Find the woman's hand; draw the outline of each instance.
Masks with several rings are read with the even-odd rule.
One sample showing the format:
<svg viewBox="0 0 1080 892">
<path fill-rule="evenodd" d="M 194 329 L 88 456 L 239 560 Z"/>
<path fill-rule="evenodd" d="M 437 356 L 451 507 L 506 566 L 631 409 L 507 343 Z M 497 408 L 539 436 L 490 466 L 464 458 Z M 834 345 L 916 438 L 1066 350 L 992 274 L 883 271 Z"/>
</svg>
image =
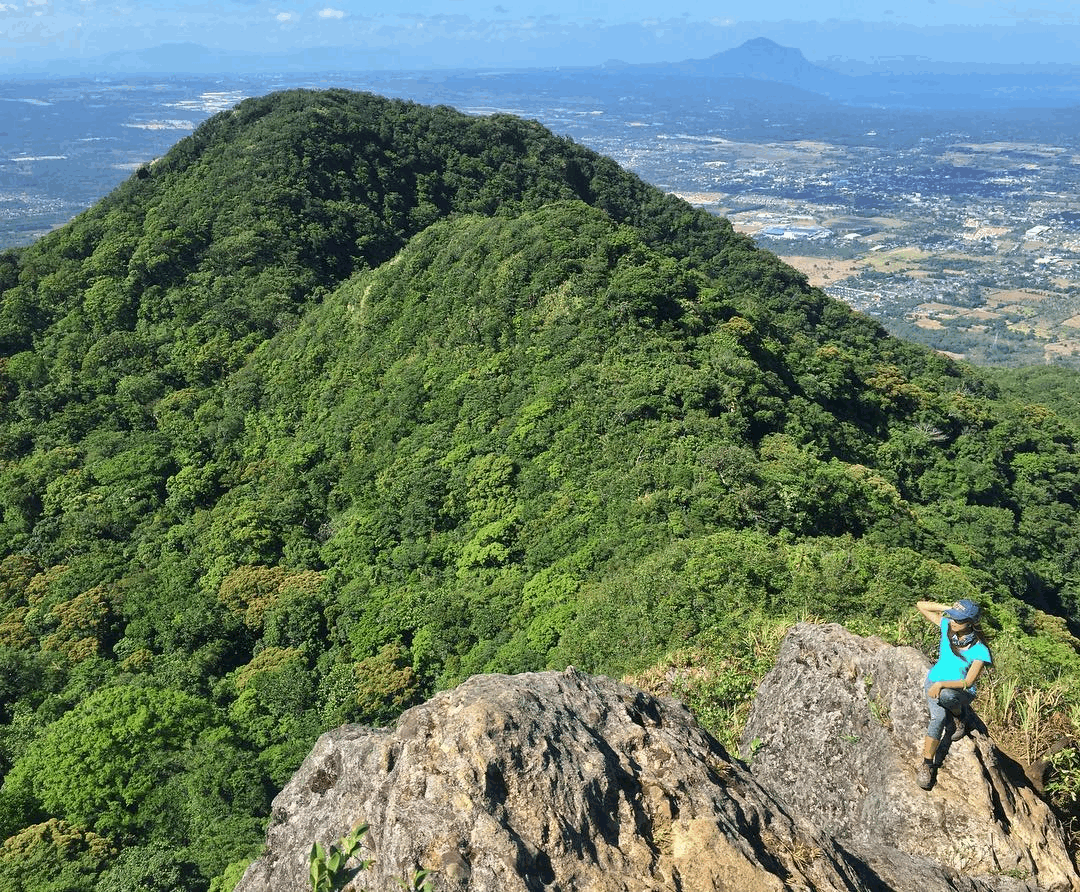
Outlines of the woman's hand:
<svg viewBox="0 0 1080 892">
<path fill-rule="evenodd" d="M 939 696 L 943 686 L 942 682 L 934 682 L 929 688 L 927 692 L 928 696 L 933 699 L 937 699 Z"/>
</svg>

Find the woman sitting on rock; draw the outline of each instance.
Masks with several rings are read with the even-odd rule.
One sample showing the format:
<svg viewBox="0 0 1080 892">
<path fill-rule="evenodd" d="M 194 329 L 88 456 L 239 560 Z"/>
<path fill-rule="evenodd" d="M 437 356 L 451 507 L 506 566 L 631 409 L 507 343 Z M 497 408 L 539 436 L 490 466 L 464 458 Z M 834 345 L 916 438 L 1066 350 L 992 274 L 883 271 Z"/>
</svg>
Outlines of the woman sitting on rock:
<svg viewBox="0 0 1080 892">
<path fill-rule="evenodd" d="M 967 733 L 973 718 L 970 705 L 976 694 L 975 683 L 984 667 L 993 661 L 978 624 L 980 609 L 976 602 L 963 598 L 950 606 L 921 600 L 916 607 L 927 620 L 940 628 L 940 648 L 938 660 L 930 670 L 925 685 L 925 689 L 930 712 L 930 719 L 923 746 L 923 759 L 918 771 L 917 782 L 926 791 L 933 786 L 936 771 L 935 758 L 944 730 L 947 714 L 953 716 L 954 728 L 950 739 L 955 740 Z"/>
</svg>

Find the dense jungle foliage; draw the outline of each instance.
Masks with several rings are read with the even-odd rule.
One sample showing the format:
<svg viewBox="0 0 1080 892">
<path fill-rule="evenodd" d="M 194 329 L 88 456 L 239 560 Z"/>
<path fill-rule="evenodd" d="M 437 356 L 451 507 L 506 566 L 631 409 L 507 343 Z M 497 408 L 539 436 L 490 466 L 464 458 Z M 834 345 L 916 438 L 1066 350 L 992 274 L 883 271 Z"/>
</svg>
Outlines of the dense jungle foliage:
<svg viewBox="0 0 1080 892">
<path fill-rule="evenodd" d="M 0 255 L 0 833 L 0 889 L 225 891 L 260 845 L 270 801 L 322 731 L 347 721 L 379 722 L 472 673 L 566 666 L 617 675 L 691 661 L 705 669 L 682 692 L 718 734 L 730 734 L 768 657 L 768 631 L 808 616 L 924 646 L 934 637 L 915 620 L 915 600 L 974 597 L 985 603 L 1006 696 L 985 710 L 1033 759 L 1040 743 L 1010 711 L 1027 690 L 1043 695 L 1040 732 L 1076 730 L 1080 700 L 1075 632 L 1080 624 L 1080 465 L 1076 414 L 1059 394 L 1076 380 L 994 379 L 884 333 L 715 218 L 653 188 L 592 152 L 509 115 L 481 118 L 353 93 L 296 91 L 248 101 L 212 119 L 81 217 L 30 247 Z"/>
</svg>

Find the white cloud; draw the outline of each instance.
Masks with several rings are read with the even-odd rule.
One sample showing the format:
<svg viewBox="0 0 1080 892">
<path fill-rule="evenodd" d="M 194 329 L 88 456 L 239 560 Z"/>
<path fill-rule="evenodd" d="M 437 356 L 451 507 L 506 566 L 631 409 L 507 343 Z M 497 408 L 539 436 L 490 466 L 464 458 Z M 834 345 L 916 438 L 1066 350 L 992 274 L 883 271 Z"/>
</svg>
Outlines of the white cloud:
<svg viewBox="0 0 1080 892">
<path fill-rule="evenodd" d="M 8 4 L 0 3 L 0 13 L 17 11 L 17 6 Z"/>
<path fill-rule="evenodd" d="M 325 19 L 342 19 L 345 15 L 345 11 L 327 7 L 318 12 L 318 17 Z"/>
<path fill-rule="evenodd" d="M 26 5 L 28 7 L 35 7 L 47 5 L 48 0 L 27 0 Z"/>
<path fill-rule="evenodd" d="M 279 12 L 275 17 L 278 22 L 285 23 L 292 21 L 296 18 L 295 14 L 291 12 Z"/>
</svg>

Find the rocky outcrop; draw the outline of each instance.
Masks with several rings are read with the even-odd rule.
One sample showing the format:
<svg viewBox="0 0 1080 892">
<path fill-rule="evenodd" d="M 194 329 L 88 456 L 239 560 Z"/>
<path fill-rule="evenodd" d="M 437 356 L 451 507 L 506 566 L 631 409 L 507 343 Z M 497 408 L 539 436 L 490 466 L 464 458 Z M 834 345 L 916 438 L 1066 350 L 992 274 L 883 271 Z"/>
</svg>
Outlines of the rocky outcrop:
<svg viewBox="0 0 1080 892">
<path fill-rule="evenodd" d="M 651 890 L 852 890 L 862 888 L 858 864 L 811 825 L 794 817 L 698 726 L 681 703 L 658 700 L 612 680 L 572 672 L 478 677 L 405 713 L 393 732 L 348 726 L 323 736 L 298 772 L 275 801 L 264 855 L 248 870 L 237 892 L 293 892 L 307 888 L 308 854 L 312 841 L 332 842 L 363 820 L 372 824 L 364 857 L 373 857 L 376 864 L 356 880 L 369 890 L 393 889 L 418 866 L 435 868 L 435 889 L 625 892 Z"/>
<path fill-rule="evenodd" d="M 1017 876 L 1044 890 L 1078 890 L 1080 881 L 1065 846 L 1061 828 L 1020 767 L 992 743 L 982 728 L 946 748 L 935 786 L 927 793 L 914 782 L 928 715 L 922 690 L 929 662 L 913 648 L 896 648 L 877 638 L 861 638 L 836 625 L 799 624 L 786 635 L 775 666 L 759 687 L 740 746 L 755 776 L 794 811 L 812 817 L 816 824 L 871 865 L 891 864 L 897 851 L 926 858 L 966 876 Z M 874 868 L 887 879 L 886 867 Z"/>
<path fill-rule="evenodd" d="M 1006 774 L 995 774 L 985 797 L 1009 812 L 1015 844 L 1010 847 L 989 818 L 979 838 L 973 818 L 960 842 L 976 847 L 987 837 L 1002 872 L 1016 865 L 1015 875 L 976 877 L 986 860 L 958 863 L 935 844 L 913 851 L 904 848 L 925 821 L 905 764 L 897 769 L 907 785 L 897 785 L 873 755 L 895 746 L 898 766 L 912 745 L 900 722 L 922 722 L 903 687 L 908 676 L 886 657 L 869 658 L 881 648 L 832 627 L 799 629 L 789 639 L 756 713 L 755 764 L 766 785 L 702 731 L 681 703 L 657 699 L 620 683 L 575 672 L 479 676 L 405 713 L 392 731 L 347 726 L 322 736 L 303 765 L 275 801 L 265 850 L 237 887 L 238 892 L 296 892 L 307 889 L 311 842 L 332 843 L 362 821 L 372 824 L 361 856 L 376 860 L 349 888 L 395 889 L 419 866 L 434 868 L 433 888 L 476 892 L 708 890 L 910 890 L 914 892 L 1017 892 L 1039 888 L 1069 888 L 1073 878 L 1066 854 L 1052 845 L 1053 832 L 1044 808 Z M 805 711 L 806 734 L 828 733 L 841 742 L 839 748 L 801 742 L 794 718 L 784 724 L 779 717 Z M 944 798 L 954 785 L 949 773 L 929 800 L 940 804 L 933 829 L 955 826 Z M 887 711 L 884 725 L 868 705 L 880 694 Z M 854 704 L 836 720 L 825 718 L 847 696 Z M 832 641 L 832 650 L 815 657 L 805 650 Z M 970 761 L 989 760 L 992 750 L 982 744 Z M 849 748 L 862 740 L 870 750 L 854 758 Z M 798 814 L 799 809 L 822 820 L 828 832 Z M 1018 852 L 1029 840 L 1036 845 L 1028 861 Z M 963 745 L 953 751 L 960 783 Z M 907 833 L 902 815 L 908 807 L 913 831 Z M 838 787 L 813 799 L 811 788 Z M 811 765 L 811 753 L 823 754 L 827 763 Z M 785 751 L 792 757 L 791 769 L 780 769 Z M 873 787 L 885 783 L 894 801 Z M 802 672 L 803 682 L 783 681 Z M 867 714 L 856 722 L 858 704 Z"/>
</svg>

